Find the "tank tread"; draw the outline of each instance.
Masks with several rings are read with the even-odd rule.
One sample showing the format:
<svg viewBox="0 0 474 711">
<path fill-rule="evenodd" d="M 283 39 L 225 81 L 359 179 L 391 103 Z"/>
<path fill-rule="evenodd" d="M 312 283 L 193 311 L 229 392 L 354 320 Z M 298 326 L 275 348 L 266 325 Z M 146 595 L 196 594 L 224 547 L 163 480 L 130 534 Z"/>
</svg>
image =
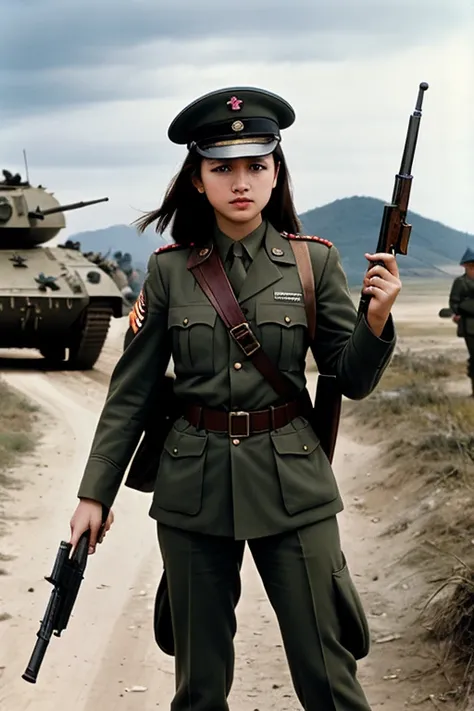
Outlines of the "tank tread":
<svg viewBox="0 0 474 711">
<path fill-rule="evenodd" d="M 90 369 L 93 367 L 100 355 L 108 333 L 113 311 L 110 305 L 98 302 L 92 302 L 87 308 L 81 331 L 78 335 L 77 341 L 69 350 L 68 367 L 72 369 L 83 370 Z"/>
</svg>

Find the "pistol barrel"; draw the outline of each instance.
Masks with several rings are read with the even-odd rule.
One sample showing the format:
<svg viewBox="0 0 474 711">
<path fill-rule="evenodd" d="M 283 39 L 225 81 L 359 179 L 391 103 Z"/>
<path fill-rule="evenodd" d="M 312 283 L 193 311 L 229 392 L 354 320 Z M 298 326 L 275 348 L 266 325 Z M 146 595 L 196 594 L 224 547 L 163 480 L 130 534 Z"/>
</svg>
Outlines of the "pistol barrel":
<svg viewBox="0 0 474 711">
<path fill-rule="evenodd" d="M 38 674 L 48 646 L 48 641 L 39 636 L 38 638 L 29 662 L 25 671 L 21 678 L 28 682 L 34 684 L 36 683 Z"/>
</svg>

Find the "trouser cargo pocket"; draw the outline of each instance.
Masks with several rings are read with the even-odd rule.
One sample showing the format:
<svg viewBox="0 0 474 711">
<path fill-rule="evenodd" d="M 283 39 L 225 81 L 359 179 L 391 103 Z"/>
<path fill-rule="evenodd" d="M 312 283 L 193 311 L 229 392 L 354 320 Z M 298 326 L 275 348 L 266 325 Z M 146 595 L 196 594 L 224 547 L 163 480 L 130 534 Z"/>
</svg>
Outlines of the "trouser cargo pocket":
<svg viewBox="0 0 474 711">
<path fill-rule="evenodd" d="M 341 632 L 341 644 L 353 655 L 356 660 L 364 658 L 368 654 L 370 647 L 370 632 L 367 620 L 359 595 L 353 582 L 345 559 L 341 569 L 333 573 L 337 613 L 340 622 Z"/>
</svg>

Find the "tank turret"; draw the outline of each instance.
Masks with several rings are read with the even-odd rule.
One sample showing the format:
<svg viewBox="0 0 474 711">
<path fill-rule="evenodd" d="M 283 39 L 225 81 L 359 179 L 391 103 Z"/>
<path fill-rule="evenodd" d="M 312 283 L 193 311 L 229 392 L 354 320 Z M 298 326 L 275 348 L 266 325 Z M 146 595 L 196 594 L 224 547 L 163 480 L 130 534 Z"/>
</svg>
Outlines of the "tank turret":
<svg viewBox="0 0 474 711">
<path fill-rule="evenodd" d="M 0 183 L 0 249 L 34 247 L 47 242 L 54 238 L 66 225 L 64 212 L 79 209 L 99 203 L 108 201 L 108 197 L 93 200 L 61 205 L 52 192 L 48 192 L 43 186 L 34 187 L 27 181 L 22 181 L 20 174 L 13 174 L 7 170 L 2 170 L 4 178 Z"/>
<path fill-rule="evenodd" d="M 99 203 L 108 201 L 108 197 L 62 205 L 53 194 L 41 186 L 33 187 L 28 180 L 23 181 L 20 175 L 3 170 L 3 179 L 0 183 L 0 348 L 20 348 L 37 349 L 51 365 L 83 370 L 92 368 L 101 353 L 112 317 L 121 317 L 130 307 L 104 259 L 96 259 L 82 253 L 78 243 L 69 239 L 64 245 L 52 246 L 48 244 L 66 225 L 64 213 Z"/>
</svg>

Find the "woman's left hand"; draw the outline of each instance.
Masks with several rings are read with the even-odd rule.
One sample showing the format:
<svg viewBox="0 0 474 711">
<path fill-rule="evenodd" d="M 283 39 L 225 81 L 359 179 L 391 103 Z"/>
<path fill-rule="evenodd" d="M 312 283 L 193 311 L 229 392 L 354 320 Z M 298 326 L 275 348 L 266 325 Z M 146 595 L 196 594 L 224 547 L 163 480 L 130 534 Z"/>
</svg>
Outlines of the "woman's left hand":
<svg viewBox="0 0 474 711">
<path fill-rule="evenodd" d="M 363 287 L 363 293 L 371 296 L 367 314 L 367 320 L 371 329 L 377 336 L 381 335 L 391 311 L 393 305 L 401 289 L 402 285 L 399 275 L 398 265 L 394 256 L 388 253 L 382 253 L 370 254 L 366 253 L 365 256 L 370 262 L 375 261 L 383 261 L 385 266 L 377 265 L 370 267 L 364 278 Z"/>
</svg>

